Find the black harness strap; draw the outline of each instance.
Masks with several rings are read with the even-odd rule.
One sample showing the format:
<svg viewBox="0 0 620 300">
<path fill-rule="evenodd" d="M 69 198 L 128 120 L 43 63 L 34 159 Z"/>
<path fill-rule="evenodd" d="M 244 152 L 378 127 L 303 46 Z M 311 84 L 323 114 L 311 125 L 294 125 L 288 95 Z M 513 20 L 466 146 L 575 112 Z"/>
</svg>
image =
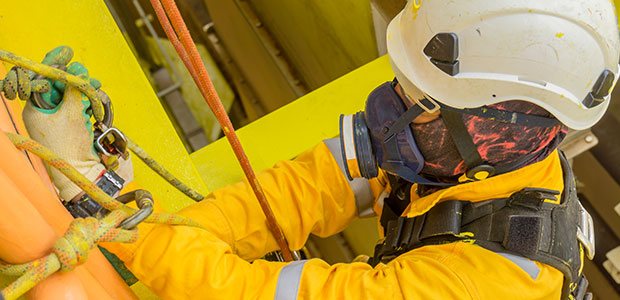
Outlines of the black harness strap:
<svg viewBox="0 0 620 300">
<path fill-rule="evenodd" d="M 558 205 L 544 200 L 555 199 L 560 192 L 541 188 L 527 188 L 512 194 L 509 198 L 497 199 L 474 203 L 455 200 L 440 202 L 425 214 L 412 218 L 401 217 L 392 210 L 395 205 L 384 203 L 384 211 L 390 211 L 389 217 L 382 216 L 381 221 L 385 231 L 385 240 L 375 248 L 375 255 L 370 263 L 375 265 L 381 262 L 387 262 L 400 255 L 422 246 L 443 244 L 458 241 L 469 241 L 494 252 L 511 253 L 552 266 L 564 274 L 563 299 L 567 299 L 569 295 L 573 295 L 574 299 L 584 299 L 575 297 L 580 294 L 585 294 L 585 288 L 579 289 L 575 288 L 588 284 L 579 272 L 582 262 L 580 256 L 580 247 L 577 238 L 577 225 L 579 221 L 579 205 L 573 175 L 566 159 L 562 155 L 561 159 L 564 175 L 564 192 Z"/>
<path fill-rule="evenodd" d="M 383 228 L 388 228 L 388 221 L 399 218 L 410 203 L 412 183 L 393 175 L 389 174 L 387 176 L 392 191 L 388 197 L 384 199 L 383 210 L 381 215 L 380 222 Z"/>
</svg>

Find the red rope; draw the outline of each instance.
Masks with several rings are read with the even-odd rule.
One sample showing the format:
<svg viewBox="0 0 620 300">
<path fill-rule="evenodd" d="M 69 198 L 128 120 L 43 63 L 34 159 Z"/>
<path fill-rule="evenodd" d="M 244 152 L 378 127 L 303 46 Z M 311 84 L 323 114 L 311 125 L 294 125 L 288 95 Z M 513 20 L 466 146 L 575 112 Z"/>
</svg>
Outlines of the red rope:
<svg viewBox="0 0 620 300">
<path fill-rule="evenodd" d="M 239 162 L 247 179 L 250 184 L 267 220 L 268 227 L 275 239 L 282 252 L 283 256 L 286 261 L 292 261 L 293 257 L 281 228 L 278 224 L 261 186 L 256 176 L 237 136 L 230 120 L 213 85 L 194 43 L 177 7 L 174 0 L 150 0 L 158 18 L 166 34 L 176 50 L 184 64 L 190 73 L 205 100 L 215 115 Z"/>
</svg>

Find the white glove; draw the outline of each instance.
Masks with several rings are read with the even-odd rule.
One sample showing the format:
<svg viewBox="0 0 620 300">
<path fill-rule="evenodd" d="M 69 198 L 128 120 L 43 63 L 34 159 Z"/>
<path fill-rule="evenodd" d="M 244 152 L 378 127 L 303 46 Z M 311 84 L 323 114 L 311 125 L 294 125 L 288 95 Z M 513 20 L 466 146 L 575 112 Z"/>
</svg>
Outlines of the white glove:
<svg viewBox="0 0 620 300">
<path fill-rule="evenodd" d="M 52 90 L 42 96 L 45 101 L 57 107 L 50 109 L 43 109 L 35 106 L 32 101 L 28 101 L 23 112 L 23 119 L 29 134 L 32 138 L 50 149 L 74 167 L 90 180 L 94 182 L 105 172 L 105 168 L 100 159 L 94 147 L 93 125 L 91 120 L 89 99 L 76 88 L 70 86 L 66 86 L 60 82 L 51 82 Z M 64 201 L 69 201 L 83 191 L 56 169 L 48 167 L 49 172 L 55 185 Z M 70 48 L 61 46 L 47 54 L 44 63 L 51 65 L 65 65 L 72 59 L 72 52 Z M 87 69 L 79 63 L 73 62 L 67 68 L 67 72 L 74 75 L 79 76 L 88 81 L 90 80 Z M 125 166 L 125 173 L 132 175 L 131 164 L 129 160 L 129 167 Z M 97 85 L 101 85 L 97 81 L 93 80 Z"/>
</svg>

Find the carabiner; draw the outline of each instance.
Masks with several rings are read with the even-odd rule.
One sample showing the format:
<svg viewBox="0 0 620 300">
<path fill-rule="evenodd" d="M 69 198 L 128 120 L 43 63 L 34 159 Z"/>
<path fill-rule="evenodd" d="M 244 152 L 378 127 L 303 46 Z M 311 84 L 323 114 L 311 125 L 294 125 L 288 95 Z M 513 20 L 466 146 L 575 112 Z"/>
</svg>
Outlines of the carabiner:
<svg viewBox="0 0 620 300">
<path fill-rule="evenodd" d="M 100 89 L 96 91 L 101 100 L 101 104 L 103 105 L 104 111 L 104 118 L 100 122 L 104 125 L 106 129 L 108 128 L 112 128 L 113 124 L 114 116 L 112 103 L 109 97 L 103 90 Z"/>
<path fill-rule="evenodd" d="M 44 101 L 41 95 L 41 93 L 33 92 L 32 92 L 30 97 L 30 101 L 38 108 L 48 110 L 53 109 L 56 107 L 51 104 Z M 47 78 L 39 74 L 32 73 L 32 80 L 44 80 Z M 66 71 L 66 66 L 54 64 L 50 66 L 59 69 L 63 71 Z M 52 89 L 53 88 L 51 82 L 50 80 L 50 89 Z"/>
<path fill-rule="evenodd" d="M 136 226 L 142 222 L 152 214 L 153 210 L 154 201 L 152 195 L 148 191 L 139 189 L 122 195 L 116 199 L 120 202 L 126 204 L 132 201 L 135 201 L 139 209 L 139 210 L 121 222 L 118 226 L 123 229 L 130 230 L 134 229 Z"/>
</svg>

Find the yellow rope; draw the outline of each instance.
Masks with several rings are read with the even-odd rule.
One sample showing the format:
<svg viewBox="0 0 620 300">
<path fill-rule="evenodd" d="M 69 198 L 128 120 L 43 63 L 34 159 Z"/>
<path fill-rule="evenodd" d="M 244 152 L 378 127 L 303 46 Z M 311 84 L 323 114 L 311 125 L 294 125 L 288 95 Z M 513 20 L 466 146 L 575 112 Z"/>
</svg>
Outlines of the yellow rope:
<svg viewBox="0 0 620 300">
<path fill-rule="evenodd" d="M 102 101 L 94 88 L 89 84 L 91 83 L 77 76 L 68 73 L 56 68 L 21 57 L 7 51 L 0 50 L 0 59 L 22 68 L 27 69 L 50 79 L 56 80 L 75 87 L 87 96 L 91 101 L 91 106 L 93 110 L 93 114 L 96 120 L 99 121 L 103 120 L 105 114 Z"/>
<path fill-rule="evenodd" d="M 32 92 L 39 93 L 43 93 L 49 91 L 51 85 L 45 80 L 30 80 L 30 78 L 24 69 L 18 67 L 14 67 L 8 72 L 4 80 L 0 80 L 0 91 L 4 92 L 8 99 L 14 99 L 18 97 L 21 99 L 25 100 L 30 98 Z"/>
<path fill-rule="evenodd" d="M 50 79 L 62 82 L 75 87 L 83 93 L 90 99 L 93 115 L 96 121 L 101 122 L 105 116 L 104 108 L 99 93 L 93 88 L 89 82 L 77 76 L 68 73 L 59 69 L 21 57 L 7 51 L 0 50 L 0 60 L 8 62 L 22 68 L 27 69 Z M 159 164 L 142 149 L 127 138 L 129 149 L 133 152 L 154 171 L 177 189 L 196 201 L 200 201 L 205 198 L 199 193 L 188 186 L 181 181 Z M 43 91 L 46 87 L 41 87 L 42 83 L 35 82 L 31 83 L 34 89 Z M 6 82 L 15 82 L 13 80 Z"/>
<path fill-rule="evenodd" d="M 0 298 L 9 299 L 16 299 L 57 271 L 66 272 L 85 262 L 90 251 L 100 242 L 121 242 L 128 243 L 135 242 L 138 237 L 138 231 L 117 228 L 122 221 L 138 211 L 115 200 L 100 189 L 72 166 L 50 150 L 30 138 L 12 133 L 5 133 L 18 149 L 28 151 L 38 156 L 50 166 L 56 168 L 79 187 L 95 201 L 111 212 L 101 220 L 93 218 L 75 219 L 63 237 L 57 240 L 50 255 L 25 264 L 13 265 L 0 262 L 0 274 L 20 277 L 0 292 Z M 43 76 L 75 87 L 87 96 L 90 100 L 94 118 L 100 122 L 105 118 L 105 112 L 99 94 L 86 80 L 55 68 L 23 58 L 6 51 L 0 50 L 0 59 Z M 18 96 L 24 100 L 28 98 L 31 92 L 43 92 L 49 89 L 47 82 L 39 80 L 31 80 L 20 68 L 9 71 L 9 76 L 0 82 L 0 90 L 8 97 L 12 99 Z M 196 201 L 202 200 L 203 196 L 185 185 L 154 160 L 142 149 L 128 139 L 128 147 L 152 169 L 178 189 Z M 153 213 L 144 222 L 174 225 L 183 225 L 203 228 L 200 224 L 192 220 L 174 214 L 164 213 Z"/>
<path fill-rule="evenodd" d="M 148 166 L 163 178 L 172 185 L 176 187 L 177 189 L 196 201 L 201 201 L 204 197 L 200 194 L 186 185 L 168 171 L 161 165 L 151 157 L 140 147 L 131 140 L 125 136 L 127 140 L 127 148 L 129 149 Z"/>
<path fill-rule="evenodd" d="M 57 271 L 66 272 L 85 262 L 89 252 L 100 242 L 119 242 L 130 243 L 136 241 L 138 237 L 138 230 L 124 230 L 116 227 L 124 220 L 137 211 L 112 198 L 91 182 L 68 163 L 47 148 L 27 137 L 12 133 L 6 133 L 11 142 L 20 150 L 26 150 L 38 156 L 49 165 L 57 169 L 82 189 L 95 201 L 112 212 L 100 220 L 93 218 L 75 219 L 64 236 L 57 240 L 52 249 L 52 254 L 29 263 L 18 265 L 11 265 L 0 262 L 0 274 L 12 276 L 20 276 L 17 280 L 1 291 L 0 295 L 7 299 L 15 299 L 24 294 L 37 284 Z M 203 228 L 200 224 L 190 219 L 173 214 L 165 213 L 153 213 L 144 222 L 174 225 L 182 225 Z"/>
<path fill-rule="evenodd" d="M 47 148 L 35 141 L 27 137 L 18 134 L 10 133 L 6 133 L 11 142 L 20 150 L 26 150 L 40 157 L 48 165 L 57 169 L 84 191 L 88 195 L 99 204 L 110 211 L 115 210 L 121 210 L 130 214 L 135 212 L 136 210 L 120 203 L 103 191 L 78 171 L 74 167 Z M 166 213 L 154 213 L 145 220 L 148 222 L 175 225 L 185 225 L 199 227 L 203 227 L 199 224 L 189 219 L 172 214 Z"/>
<path fill-rule="evenodd" d="M 90 251 L 100 242 L 114 242 L 131 243 L 136 241 L 138 237 L 137 229 L 127 231 L 116 227 L 129 215 L 121 210 L 111 211 L 107 216 L 100 220 L 94 218 L 76 219 L 71 223 L 65 235 L 57 240 L 52 248 L 52 253 L 44 257 L 28 263 L 17 265 L 11 265 L 0 262 L 0 273 L 20 277 L 2 290 L 1 294 L 6 300 L 16 299 L 48 277 L 58 271 L 64 272 L 71 271 L 77 266 L 85 262 Z"/>
</svg>

